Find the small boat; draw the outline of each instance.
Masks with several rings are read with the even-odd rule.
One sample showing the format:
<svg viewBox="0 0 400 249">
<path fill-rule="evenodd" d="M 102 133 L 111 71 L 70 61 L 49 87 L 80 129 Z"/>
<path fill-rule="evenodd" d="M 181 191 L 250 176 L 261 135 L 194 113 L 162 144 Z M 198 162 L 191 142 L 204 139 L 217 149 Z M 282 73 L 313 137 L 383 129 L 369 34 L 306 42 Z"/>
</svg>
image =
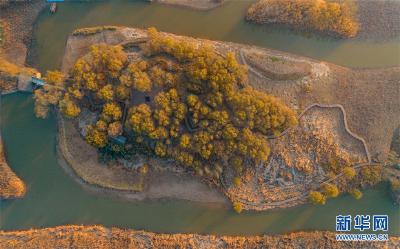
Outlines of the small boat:
<svg viewBox="0 0 400 249">
<path fill-rule="evenodd" d="M 55 13 L 57 9 L 57 4 L 53 2 L 53 3 L 50 4 L 50 11 L 51 13 Z"/>
</svg>

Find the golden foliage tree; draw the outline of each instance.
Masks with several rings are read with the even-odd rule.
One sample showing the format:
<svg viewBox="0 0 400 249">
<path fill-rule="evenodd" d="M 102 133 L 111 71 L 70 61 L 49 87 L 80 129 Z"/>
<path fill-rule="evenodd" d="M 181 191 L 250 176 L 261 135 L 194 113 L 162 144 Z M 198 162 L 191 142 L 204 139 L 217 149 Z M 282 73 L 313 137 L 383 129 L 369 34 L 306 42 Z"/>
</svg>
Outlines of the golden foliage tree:
<svg viewBox="0 0 400 249">
<path fill-rule="evenodd" d="M 258 0 L 257 2 L 251 5 L 247 12 L 246 19 L 252 21 L 259 23 L 273 23 L 286 24 L 298 29 L 304 29 L 315 30 L 321 32 L 326 32 L 341 37 L 353 37 L 357 34 L 359 27 L 358 21 L 356 18 L 356 10 L 355 6 L 351 0 L 340 1 L 318 0 Z"/>
<path fill-rule="evenodd" d="M 47 117 L 50 105 L 57 106 L 62 98 L 65 90 L 64 76 L 61 72 L 57 71 L 47 71 L 46 75 L 44 79 L 46 83 L 42 88 L 34 91 L 35 107 L 35 113 L 37 117 L 43 118 Z"/>
<path fill-rule="evenodd" d="M 319 204 L 324 205 L 326 202 L 326 197 L 321 193 L 317 191 L 310 191 L 309 196 L 310 201 L 315 204 Z"/>
</svg>

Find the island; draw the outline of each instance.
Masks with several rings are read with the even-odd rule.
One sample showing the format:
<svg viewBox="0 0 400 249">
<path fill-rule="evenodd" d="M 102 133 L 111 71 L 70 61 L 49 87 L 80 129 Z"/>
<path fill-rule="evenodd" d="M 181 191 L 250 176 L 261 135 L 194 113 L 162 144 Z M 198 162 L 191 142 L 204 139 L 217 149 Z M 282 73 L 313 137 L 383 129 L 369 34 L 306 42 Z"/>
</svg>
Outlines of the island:
<svg viewBox="0 0 400 249">
<path fill-rule="evenodd" d="M 399 68 L 364 70 L 354 70 L 279 52 L 246 45 L 197 39 L 159 32 L 152 28 L 148 30 L 109 26 L 78 29 L 68 39 L 61 72 L 47 72 L 45 87 L 35 91 L 36 115 L 44 118 L 52 105 L 56 105 L 66 118 L 60 117 L 59 150 L 77 177 L 88 183 L 107 189 L 138 192 L 138 198 L 152 197 L 152 179 L 160 179 L 161 172 L 191 175 L 223 193 L 232 203 L 235 210 L 262 210 L 294 206 L 309 201 L 324 204 L 326 200 L 347 192 L 358 198 L 362 197 L 361 189 L 381 181 L 385 171 L 396 171 L 394 164 L 385 163 L 393 138 L 385 134 L 394 134 L 397 122 L 388 122 L 399 118 L 396 84 L 400 74 Z M 366 114 L 359 111 L 360 106 L 371 106 Z M 371 80 L 382 83 L 378 86 L 366 83 Z M 398 181 L 396 177 L 391 180 L 394 187 Z M 102 162 L 108 164 L 106 168 L 99 162 L 97 154 Z M 178 196 L 165 190 L 167 196 Z M 376 97 L 384 93 L 385 100 Z"/>
<path fill-rule="evenodd" d="M 400 241 L 396 211 L 400 202 L 400 66 L 367 68 L 351 68 L 327 62 L 324 56 L 311 58 L 266 47 L 255 36 L 243 41 L 221 41 L 210 35 L 197 35 L 182 28 L 179 32 L 159 30 L 140 20 L 148 8 L 185 14 L 187 18 L 212 16 L 241 7 L 242 16 L 232 24 L 220 17 L 226 37 L 238 27 L 250 35 L 253 29 L 281 29 L 297 42 L 317 37 L 330 46 L 326 56 L 340 49 L 340 38 L 356 43 L 361 39 L 371 39 L 375 42 L 397 39 L 400 20 L 396 14 L 400 4 L 391 1 L 259 0 L 246 4 L 221 0 L 161 0 L 121 3 L 126 9 L 119 9 L 124 18 L 103 21 L 100 16 L 88 14 L 90 20 L 65 25 L 63 11 L 85 16 L 87 9 L 74 7 L 88 5 L 102 7 L 118 6 L 114 2 L 94 3 L 60 3 L 50 12 L 46 1 L 0 2 L 0 112 L 4 102 L 10 111 L 1 122 L 4 144 L 0 133 L 0 198 L 4 219 L 0 233 L 0 248 L 372 248 L 398 248 Z M 358 203 L 369 200 L 370 190 L 384 189 L 376 199 L 390 202 L 373 204 L 389 206 L 390 219 L 387 240 L 378 242 L 354 241 L 340 241 L 332 228 L 336 225 L 307 227 L 305 220 L 313 218 L 313 210 L 329 210 L 330 202 L 342 201 Z M 49 132 L 42 138 L 50 146 L 35 157 L 10 149 L 15 136 L 8 132 L 13 128 L 8 116 L 14 116 L 27 127 L 40 127 Z M 47 56 L 34 32 L 41 33 L 40 26 L 51 17 L 53 22 L 45 22 L 63 41 L 61 51 L 57 45 L 47 48 L 49 54 L 59 51 L 61 62 L 50 69 L 39 62 L 38 57 Z M 178 218 L 170 212 L 175 206 L 182 218 L 197 224 L 189 228 L 183 219 L 172 226 L 147 224 L 149 215 L 161 219 L 167 216 Z M 218 227 L 225 222 L 238 227 L 255 218 L 260 219 L 259 228 L 250 229 L 247 223 L 240 229 Z M 32 208 L 32 220 L 21 214 L 31 207 L 33 198 L 49 213 L 44 214 Z M 42 192 L 38 191 L 38 180 L 25 172 L 29 167 L 43 179 Z M 290 229 L 274 230 L 275 220 L 294 227 Z M 129 216 L 144 215 L 146 222 L 135 224 Z M 264 215 L 287 210 L 283 216 L 270 217 L 266 223 Z M 29 164 L 15 162 L 17 157 L 28 158 Z M 56 22 L 68 31 L 53 29 Z M 81 218 L 72 213 L 75 208 L 83 213 Z M 67 195 L 59 194 L 62 188 L 71 190 Z M 121 223 L 119 210 L 127 210 Z M 333 221 L 338 210 L 328 214 Z M 37 159 L 47 165 L 40 169 Z M 107 217 L 92 216 L 91 211 Z M 144 203 L 144 210 L 134 207 Z"/>
</svg>

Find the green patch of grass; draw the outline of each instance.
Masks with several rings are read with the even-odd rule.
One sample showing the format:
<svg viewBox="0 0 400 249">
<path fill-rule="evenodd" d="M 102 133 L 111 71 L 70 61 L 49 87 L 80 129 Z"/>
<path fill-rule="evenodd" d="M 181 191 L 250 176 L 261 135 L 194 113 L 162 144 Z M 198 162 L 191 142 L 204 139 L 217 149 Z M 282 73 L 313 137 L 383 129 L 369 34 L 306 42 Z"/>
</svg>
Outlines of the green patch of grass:
<svg viewBox="0 0 400 249">
<path fill-rule="evenodd" d="M 4 36 L 4 28 L 3 23 L 4 22 L 0 21 L 0 47 L 3 45 L 5 37 Z"/>
<path fill-rule="evenodd" d="M 271 56 L 270 59 L 272 62 L 276 62 L 281 61 L 281 59 L 277 57 Z"/>
<path fill-rule="evenodd" d="M 90 35 L 94 34 L 99 33 L 105 30 L 115 30 L 118 28 L 114 26 L 98 26 L 96 27 L 84 28 L 78 29 L 74 31 L 73 31 L 72 35 L 76 36 L 81 35 Z"/>
</svg>

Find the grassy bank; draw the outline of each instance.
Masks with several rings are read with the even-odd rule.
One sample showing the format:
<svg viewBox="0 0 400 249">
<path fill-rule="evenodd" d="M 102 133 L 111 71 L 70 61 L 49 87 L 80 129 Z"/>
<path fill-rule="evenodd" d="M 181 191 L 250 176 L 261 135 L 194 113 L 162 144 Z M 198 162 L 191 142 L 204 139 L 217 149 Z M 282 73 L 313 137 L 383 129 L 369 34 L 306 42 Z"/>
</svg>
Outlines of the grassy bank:
<svg viewBox="0 0 400 249">
<path fill-rule="evenodd" d="M 23 197 L 26 191 L 26 189 L 25 185 L 21 179 L 13 172 L 9 166 L 6 161 L 3 144 L 2 143 L 1 136 L 0 138 L 0 198 L 4 199 L 13 198 L 19 198 Z"/>
<path fill-rule="evenodd" d="M 111 248 L 193 248 L 191 249 L 204 248 L 212 249 L 221 248 L 239 248 L 243 249 L 268 248 L 337 248 L 361 248 L 365 249 L 380 248 L 396 248 L 400 241 L 400 238 L 392 236 L 389 241 L 372 243 L 368 242 L 340 242 L 336 241 L 334 232 L 299 232 L 281 235 L 269 235 L 242 237 L 240 236 L 223 236 L 188 234 L 159 234 L 150 232 L 131 230 L 125 230 L 117 228 L 107 228 L 100 226 L 78 226 L 72 225 L 52 228 L 38 229 L 24 231 L 0 232 L 0 248 L 22 248 L 26 249 L 33 248 L 96 248 L 100 249 Z"/>
</svg>

